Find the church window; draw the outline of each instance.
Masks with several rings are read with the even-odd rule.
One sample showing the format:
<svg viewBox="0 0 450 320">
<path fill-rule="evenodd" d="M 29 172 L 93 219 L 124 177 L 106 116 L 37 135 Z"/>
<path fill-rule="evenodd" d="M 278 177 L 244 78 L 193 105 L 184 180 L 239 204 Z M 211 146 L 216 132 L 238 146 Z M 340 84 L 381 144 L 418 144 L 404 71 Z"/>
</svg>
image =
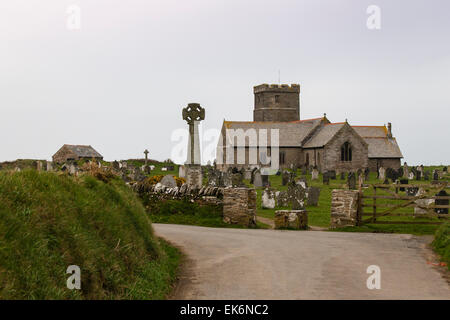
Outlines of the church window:
<svg viewBox="0 0 450 320">
<path fill-rule="evenodd" d="M 281 152 L 280 153 L 280 161 L 279 161 L 281 165 L 284 165 L 285 163 L 285 152 L 283 151 Z"/>
<path fill-rule="evenodd" d="M 341 150 L 341 161 L 352 161 L 352 150 L 351 146 L 349 142 L 346 142 L 342 145 Z"/>
</svg>

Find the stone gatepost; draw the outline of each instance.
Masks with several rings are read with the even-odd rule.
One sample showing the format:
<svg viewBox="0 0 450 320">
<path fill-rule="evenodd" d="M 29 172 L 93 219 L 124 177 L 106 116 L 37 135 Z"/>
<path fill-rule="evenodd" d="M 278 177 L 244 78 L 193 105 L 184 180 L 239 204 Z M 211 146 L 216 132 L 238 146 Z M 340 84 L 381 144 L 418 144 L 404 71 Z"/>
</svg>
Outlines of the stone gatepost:
<svg viewBox="0 0 450 320">
<path fill-rule="evenodd" d="M 248 188 L 225 188 L 223 194 L 223 222 L 230 224 L 237 224 L 249 227 L 256 225 L 256 190 Z"/>
<path fill-rule="evenodd" d="M 280 210 L 275 212 L 275 217 L 274 221 L 275 225 L 275 229 L 287 229 L 304 230 L 308 230 L 308 216 L 306 210 Z"/>
<path fill-rule="evenodd" d="M 358 211 L 359 199 L 359 190 L 354 190 L 336 189 L 332 191 L 331 216 L 331 228 L 335 228 L 349 226 L 355 226 L 360 225 L 361 217 Z"/>
</svg>

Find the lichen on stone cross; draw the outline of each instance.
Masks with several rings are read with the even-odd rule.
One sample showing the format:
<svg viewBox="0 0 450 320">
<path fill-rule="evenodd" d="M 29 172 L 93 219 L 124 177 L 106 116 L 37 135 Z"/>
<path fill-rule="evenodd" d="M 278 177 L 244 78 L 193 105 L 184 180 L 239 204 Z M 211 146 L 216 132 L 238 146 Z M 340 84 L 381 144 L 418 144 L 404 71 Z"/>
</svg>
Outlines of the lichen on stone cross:
<svg viewBox="0 0 450 320">
<path fill-rule="evenodd" d="M 205 109 L 200 106 L 200 104 L 196 103 L 189 103 L 187 107 L 183 109 L 182 116 L 183 114 L 183 120 L 188 121 L 186 122 L 190 125 L 194 124 L 195 121 L 201 121 L 205 119 Z"/>
</svg>

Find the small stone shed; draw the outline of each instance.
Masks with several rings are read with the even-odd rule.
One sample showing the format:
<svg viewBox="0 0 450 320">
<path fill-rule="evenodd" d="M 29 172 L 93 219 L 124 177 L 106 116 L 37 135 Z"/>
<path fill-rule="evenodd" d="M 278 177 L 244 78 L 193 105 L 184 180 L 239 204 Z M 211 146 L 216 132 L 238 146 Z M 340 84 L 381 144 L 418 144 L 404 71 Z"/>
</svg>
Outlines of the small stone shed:
<svg viewBox="0 0 450 320">
<path fill-rule="evenodd" d="M 88 145 L 71 145 L 65 144 L 52 156 L 53 162 L 59 163 L 63 163 L 69 161 L 75 161 L 83 159 L 93 160 L 103 160 L 103 156 L 95 150 L 92 146 Z"/>
</svg>

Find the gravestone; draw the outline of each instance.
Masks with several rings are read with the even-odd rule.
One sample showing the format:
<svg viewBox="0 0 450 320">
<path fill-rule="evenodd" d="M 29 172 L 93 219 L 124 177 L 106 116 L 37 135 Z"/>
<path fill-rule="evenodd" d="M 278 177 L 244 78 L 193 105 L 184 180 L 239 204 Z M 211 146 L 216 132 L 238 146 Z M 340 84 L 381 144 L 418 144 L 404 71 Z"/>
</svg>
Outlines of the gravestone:
<svg viewBox="0 0 450 320">
<path fill-rule="evenodd" d="M 448 206 L 449 204 L 449 199 L 438 199 L 440 198 L 436 199 L 435 204 L 438 206 Z M 447 208 L 435 208 L 435 212 L 438 214 L 448 214 L 449 209 Z M 440 192 L 435 195 L 438 197 L 447 197 L 449 196 L 447 192 L 445 190 L 441 190 Z"/>
<path fill-rule="evenodd" d="M 430 172 L 428 171 L 424 171 L 424 179 L 425 181 L 429 181 L 430 179 Z"/>
<path fill-rule="evenodd" d="M 319 171 L 315 168 L 313 168 L 312 171 L 312 178 L 311 178 L 314 182 L 314 180 L 318 180 L 319 176 Z"/>
<path fill-rule="evenodd" d="M 47 166 L 46 170 L 50 172 L 51 171 L 53 171 L 53 163 L 49 161 L 47 162 Z"/>
<path fill-rule="evenodd" d="M 244 179 L 247 180 L 251 180 L 252 176 L 252 171 L 250 169 L 246 169 L 244 172 Z"/>
<path fill-rule="evenodd" d="M 239 172 L 235 173 L 233 173 L 231 177 L 232 181 L 232 187 L 241 187 L 245 186 L 243 180 L 243 174 Z"/>
<path fill-rule="evenodd" d="M 287 185 L 290 179 L 290 175 L 288 171 L 283 171 L 282 176 L 282 185 L 285 186 Z"/>
<path fill-rule="evenodd" d="M 406 162 L 405 162 L 403 166 L 403 176 L 404 178 L 408 178 L 409 176 L 409 168 Z"/>
<path fill-rule="evenodd" d="M 410 179 L 408 180 L 413 180 L 414 178 L 414 173 L 412 172 L 410 172 L 408 178 Z"/>
<path fill-rule="evenodd" d="M 37 171 L 42 171 L 43 167 L 43 165 L 41 161 L 37 161 L 36 163 L 36 167 Z"/>
<path fill-rule="evenodd" d="M 439 180 L 439 175 L 438 170 L 434 170 L 433 173 L 433 180 L 435 181 Z"/>
<path fill-rule="evenodd" d="M 335 170 L 330 170 L 332 171 L 328 171 L 328 172 L 330 179 L 335 180 L 337 179 L 337 175 Z"/>
<path fill-rule="evenodd" d="M 408 184 L 409 182 L 409 180 L 407 179 L 400 179 L 400 184 Z M 399 190 L 401 191 L 405 191 L 405 187 L 400 187 Z"/>
<path fill-rule="evenodd" d="M 221 177 L 221 181 L 220 185 L 226 187 L 232 187 L 232 173 L 224 172 L 223 172 Z"/>
<path fill-rule="evenodd" d="M 416 180 L 418 181 L 422 180 L 421 179 L 422 172 L 418 170 L 416 176 Z"/>
<path fill-rule="evenodd" d="M 269 175 L 265 174 L 261 174 L 262 181 L 262 185 L 263 187 L 267 187 L 270 186 L 269 179 Z"/>
<path fill-rule="evenodd" d="M 265 209 L 274 209 L 275 207 L 275 195 L 272 189 L 266 188 L 263 193 L 262 196 L 262 208 Z"/>
<path fill-rule="evenodd" d="M 381 180 L 384 181 L 386 177 L 386 169 L 384 167 L 380 167 L 378 171 L 379 175 L 378 177 L 380 181 Z"/>
<path fill-rule="evenodd" d="M 417 187 L 410 187 L 406 188 L 406 195 L 411 197 L 416 196 L 419 190 L 419 188 Z"/>
<path fill-rule="evenodd" d="M 434 199 L 430 199 L 422 198 L 423 199 L 418 199 L 415 201 L 413 202 L 417 205 L 414 208 L 414 214 L 426 214 L 428 210 L 427 209 L 428 207 L 433 205 L 435 200 Z M 421 188 L 419 188 L 417 194 L 415 195 L 420 196 L 426 194 L 425 190 L 424 190 Z"/>
<path fill-rule="evenodd" d="M 288 193 L 285 191 L 280 191 L 276 192 L 276 201 L 277 207 L 288 207 L 290 203 L 289 204 L 289 200 Z"/>
<path fill-rule="evenodd" d="M 340 177 L 341 180 L 345 180 L 346 178 L 345 172 L 341 172 Z"/>
<path fill-rule="evenodd" d="M 303 210 L 305 206 L 305 204 L 306 190 L 302 187 L 301 186 L 294 183 L 290 183 L 288 187 L 288 193 L 289 201 L 291 205 L 291 209 L 294 210 Z"/>
<path fill-rule="evenodd" d="M 369 180 L 370 169 L 369 168 L 365 168 L 364 173 L 364 177 L 365 181 Z"/>
<path fill-rule="evenodd" d="M 354 172 L 349 172 L 348 175 L 347 181 L 347 185 L 349 189 L 356 189 L 356 177 Z"/>
<path fill-rule="evenodd" d="M 358 186 L 362 186 L 364 183 L 364 176 L 362 172 L 361 172 L 358 177 Z"/>
<path fill-rule="evenodd" d="M 307 190 L 307 205 L 310 206 L 318 206 L 319 199 L 320 193 L 320 188 L 316 187 L 309 187 Z"/>
<path fill-rule="evenodd" d="M 330 179 L 329 172 L 324 172 L 322 176 L 323 178 L 323 184 L 328 185 L 329 185 L 330 181 Z"/>
<path fill-rule="evenodd" d="M 259 188 L 263 187 L 263 182 L 261 172 L 258 170 L 254 173 L 253 178 L 253 185 L 256 187 L 254 188 Z"/>
<path fill-rule="evenodd" d="M 172 175 L 165 175 L 161 181 L 160 180 L 161 185 L 166 187 L 169 188 L 173 188 L 177 187 L 176 181 Z"/>
<path fill-rule="evenodd" d="M 308 187 L 307 180 L 304 178 L 300 178 L 296 181 L 294 182 L 299 185 L 300 185 L 304 188 L 306 189 Z"/>
</svg>

